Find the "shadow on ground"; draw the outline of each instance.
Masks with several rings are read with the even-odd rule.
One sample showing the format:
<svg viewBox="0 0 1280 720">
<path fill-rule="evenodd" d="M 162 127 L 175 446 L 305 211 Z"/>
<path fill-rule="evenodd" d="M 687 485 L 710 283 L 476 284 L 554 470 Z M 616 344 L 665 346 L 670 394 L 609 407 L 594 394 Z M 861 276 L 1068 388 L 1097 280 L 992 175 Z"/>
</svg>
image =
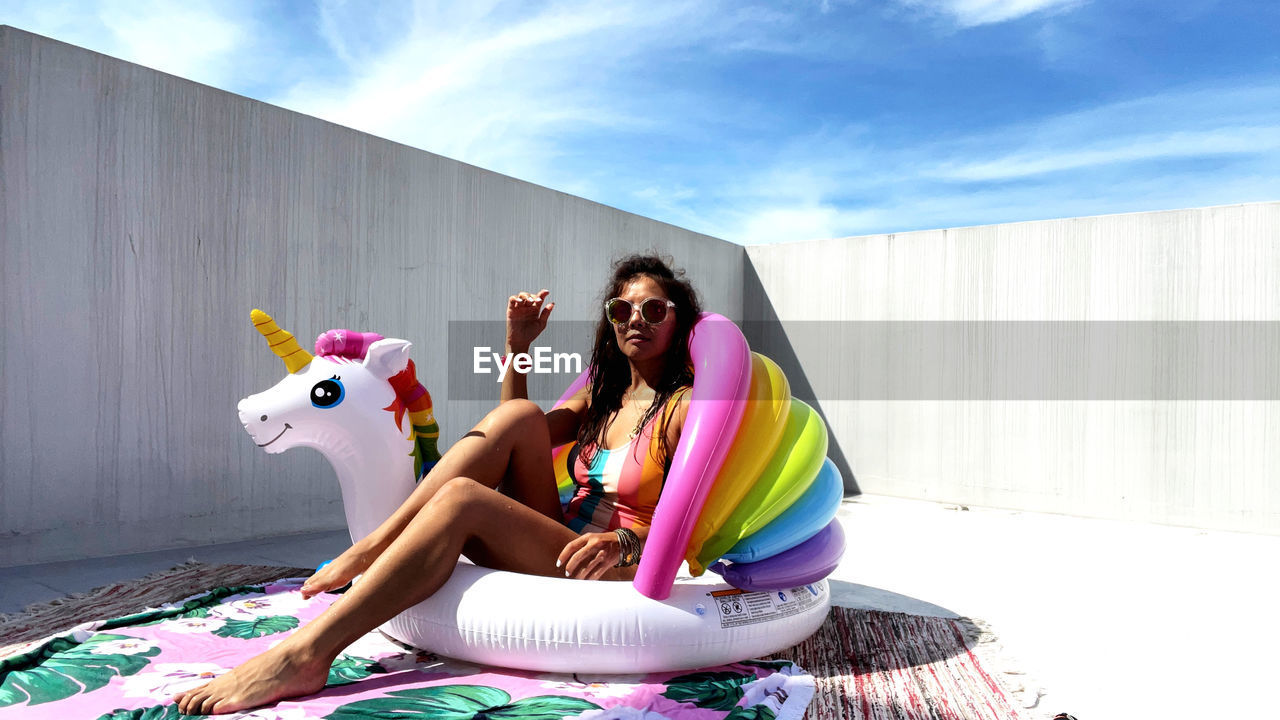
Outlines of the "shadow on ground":
<svg viewBox="0 0 1280 720">
<path fill-rule="evenodd" d="M 881 589 L 844 581 L 828 579 L 834 606 L 825 622 L 813 636 L 777 656 L 793 660 L 819 677 L 833 677 L 923 666 L 966 654 L 979 643 L 985 632 L 981 623 L 929 602 Z"/>
<path fill-rule="evenodd" d="M 919 599 L 886 590 L 840 580 L 828 579 L 834 606 L 870 610 L 957 619 L 960 615 L 944 607 Z"/>
</svg>

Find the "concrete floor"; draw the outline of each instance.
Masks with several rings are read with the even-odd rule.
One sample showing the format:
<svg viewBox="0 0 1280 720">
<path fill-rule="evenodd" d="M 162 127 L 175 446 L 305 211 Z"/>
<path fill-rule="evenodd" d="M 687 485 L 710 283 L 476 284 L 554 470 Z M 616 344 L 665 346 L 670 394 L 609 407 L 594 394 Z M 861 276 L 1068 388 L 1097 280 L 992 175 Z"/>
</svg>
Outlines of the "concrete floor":
<svg viewBox="0 0 1280 720">
<path fill-rule="evenodd" d="M 1025 672 L 1026 698 L 1045 692 L 1029 716 L 1046 718 L 1065 710 L 1084 720 L 1128 718 L 1280 717 L 1267 693 L 1280 667 L 1273 655 L 1280 644 L 1274 568 L 1280 565 L 1280 538 L 979 508 L 967 509 L 927 502 L 862 496 L 845 501 L 840 513 L 848 544 L 844 562 L 832 577 L 833 597 L 839 605 L 931 615 L 966 616 L 985 621 L 999 636 L 1005 666 Z M 108 558 L 0 569 L 0 612 L 13 612 L 28 604 L 167 568 L 185 560 L 311 567 L 346 548 L 347 534 L 342 531 Z"/>
<path fill-rule="evenodd" d="M 885 593 L 927 602 L 991 624 L 1009 658 L 1047 691 L 1036 712 L 1047 718 L 1063 710 L 1083 719 L 1280 717 L 1269 691 L 1280 669 L 1276 567 L 1280 567 L 1280 536 L 1232 533 L 1021 512 L 972 508 L 967 511 L 933 503 L 864 496 L 847 500 L 840 513 L 849 540 L 844 560 L 835 577 L 857 585 L 841 604 L 864 605 Z M 904 602 L 892 609 L 913 610 Z"/>
</svg>

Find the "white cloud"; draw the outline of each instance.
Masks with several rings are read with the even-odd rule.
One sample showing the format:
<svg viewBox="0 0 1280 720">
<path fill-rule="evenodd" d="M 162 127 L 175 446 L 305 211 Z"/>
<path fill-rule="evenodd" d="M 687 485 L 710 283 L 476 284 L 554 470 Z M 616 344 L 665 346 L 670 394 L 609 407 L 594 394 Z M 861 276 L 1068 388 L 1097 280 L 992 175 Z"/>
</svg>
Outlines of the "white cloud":
<svg viewBox="0 0 1280 720">
<path fill-rule="evenodd" d="M 733 241 L 748 245 L 770 243 L 785 240 L 825 239 L 839 234 L 838 209 L 832 206 L 818 204 L 805 206 L 783 206 L 764 209 L 751 213 L 744 217 L 739 228 L 733 232 Z"/>
<path fill-rule="evenodd" d="M 920 171 L 923 176 L 952 181 L 975 182 L 1023 179 L 1056 172 L 1114 167 L 1141 161 L 1226 157 L 1263 157 L 1280 152 L 1280 89 L 1272 82 L 1227 86 L 1182 88 L 997 128 L 949 143 L 928 148 L 931 156 L 943 159 Z"/>
<path fill-rule="evenodd" d="M 902 4 L 931 12 L 950 16 L 960 27 L 971 27 L 1008 21 L 1032 14 L 1043 12 L 1068 10 L 1081 4 L 1086 0 L 899 0 Z"/>
<path fill-rule="evenodd" d="M 1280 150 L 1280 126 L 1274 127 L 1235 127 L 1203 132 L 1169 132 L 1106 140 L 1095 144 L 1010 154 L 990 160 L 938 167 L 927 174 L 944 179 L 963 181 L 982 181 L 1014 179 L 1061 171 L 1147 160 L 1187 158 L 1223 155 L 1249 155 Z"/>
<path fill-rule="evenodd" d="M 44 0 L 20 0 L 7 5 L 0 21 L 30 32 L 51 37 L 115 57 L 203 83 L 224 87 L 235 82 L 245 61 L 245 51 L 254 40 L 255 26 L 251 10 L 240 2 L 224 2 L 216 0 L 191 0 L 175 2 L 165 0 L 85 2 L 60 2 Z"/>
<path fill-rule="evenodd" d="M 416 4 L 409 14 L 394 6 L 329 2 L 321 5 L 320 31 L 334 53 L 348 64 L 343 76 L 294 84 L 268 100 L 301 112 L 519 178 L 597 198 L 596 180 L 581 173 L 582 162 L 566 163 L 566 155 L 581 160 L 583 136 L 631 138 L 647 132 L 672 138 L 711 115 L 708 95 L 649 75 L 648 69 L 672 53 L 686 52 L 703 56 L 737 45 L 758 48 L 777 44 L 767 38 L 780 21 L 773 12 L 696 1 L 670 2 L 562 0 L 546 4 L 491 3 Z M 383 29 L 376 44 L 365 40 L 375 27 Z M 599 181 L 613 178 L 597 163 Z"/>
<path fill-rule="evenodd" d="M 986 129 L 951 139 L 888 147 L 863 128 L 844 133 L 819 132 L 793 139 L 759 171 L 738 175 L 724 171 L 725 184 L 704 188 L 700 208 L 722 208 L 710 214 L 688 207 L 675 223 L 740 243 L 751 244 L 990 223 L 1251 202 L 1280 198 L 1280 89 L 1272 82 L 1184 89 Z M 1158 172 L 1143 164 L 1160 162 Z"/>
<path fill-rule="evenodd" d="M 321 31 L 334 53 L 346 62 L 348 74 L 329 83 L 313 81 L 286 89 L 273 100 L 285 107 L 491 169 L 533 179 L 556 157 L 555 144 L 547 138 L 556 128 L 622 123 L 611 108 L 594 105 L 591 91 L 574 92 L 574 62 L 606 54 L 596 39 L 643 21 L 632 15 L 634 8 L 612 5 L 555 6 L 525 18 L 509 18 L 499 6 L 464 2 L 441 8 L 415 7 L 411 18 L 402 18 L 397 33 L 384 36 L 381 45 L 361 44 L 360 36 L 371 25 L 395 25 L 377 14 L 382 9 L 398 16 L 400 8 L 330 3 L 321 6 Z"/>
<path fill-rule="evenodd" d="M 246 46 L 248 32 L 242 17 L 225 15 L 230 5 L 219 2 L 184 2 L 179 4 L 155 1 L 147 3 L 111 3 L 99 13 L 100 20 L 111 33 L 124 59 L 186 78 L 217 85 L 230 81 L 228 61 Z"/>
</svg>

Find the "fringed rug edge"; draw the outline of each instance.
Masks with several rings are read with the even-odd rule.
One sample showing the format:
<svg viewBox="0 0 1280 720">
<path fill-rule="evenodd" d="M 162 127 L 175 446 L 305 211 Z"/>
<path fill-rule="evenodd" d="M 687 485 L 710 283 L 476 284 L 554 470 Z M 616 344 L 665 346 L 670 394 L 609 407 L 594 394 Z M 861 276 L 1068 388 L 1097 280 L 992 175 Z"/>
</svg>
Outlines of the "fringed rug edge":
<svg viewBox="0 0 1280 720">
<path fill-rule="evenodd" d="M 1054 715 L 1045 708 L 1044 700 L 1049 694 L 1041 682 L 1033 675 L 1025 670 L 1022 663 L 1008 651 L 993 628 L 985 620 L 962 616 L 952 619 L 961 632 L 967 646 L 1014 703 L 1019 706 L 1029 720 L 1050 720 Z"/>
</svg>

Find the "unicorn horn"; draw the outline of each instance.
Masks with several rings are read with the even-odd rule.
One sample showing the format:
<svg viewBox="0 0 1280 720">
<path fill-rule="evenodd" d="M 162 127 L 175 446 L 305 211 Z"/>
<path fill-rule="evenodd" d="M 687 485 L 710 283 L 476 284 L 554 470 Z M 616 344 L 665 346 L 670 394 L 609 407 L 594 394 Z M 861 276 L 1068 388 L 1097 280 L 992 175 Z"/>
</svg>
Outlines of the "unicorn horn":
<svg viewBox="0 0 1280 720">
<path fill-rule="evenodd" d="M 313 357 L 310 353 L 303 349 L 291 333 L 282 330 L 268 314 L 258 309 L 254 309 L 251 313 L 251 319 L 255 327 L 267 340 L 273 352 L 283 360 L 289 372 L 294 373 L 307 366 L 311 361 Z"/>
</svg>

